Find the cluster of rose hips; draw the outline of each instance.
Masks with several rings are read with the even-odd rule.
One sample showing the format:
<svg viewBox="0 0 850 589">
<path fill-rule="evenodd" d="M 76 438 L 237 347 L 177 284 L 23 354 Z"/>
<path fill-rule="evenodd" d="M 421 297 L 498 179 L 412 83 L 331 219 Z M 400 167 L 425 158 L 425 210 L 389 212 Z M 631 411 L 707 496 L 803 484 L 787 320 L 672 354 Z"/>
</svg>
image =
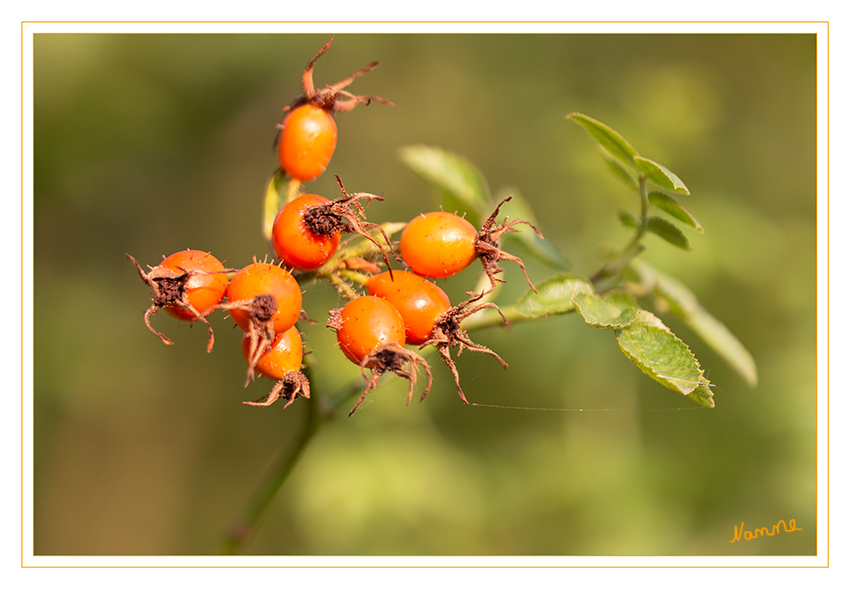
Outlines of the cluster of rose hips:
<svg viewBox="0 0 850 589">
<path fill-rule="evenodd" d="M 342 196 L 332 201 L 316 194 L 301 194 L 301 185 L 323 174 L 336 148 L 337 130 L 333 115 L 373 101 L 393 105 L 380 97 L 354 95 L 344 90 L 354 79 L 378 66 L 376 61 L 337 84 L 316 90 L 312 76 L 314 62 L 331 47 L 332 38 L 309 63 L 302 77 L 303 94 L 287 107 L 275 144 L 283 171 L 298 190 L 275 218 L 269 241 L 281 263 L 254 262 L 238 270 L 227 268 L 210 253 L 194 250 L 176 252 L 146 273 L 132 256 L 127 255 L 153 293 L 152 303 L 143 316 L 148 329 L 169 345 L 173 342 L 152 327 L 149 319 L 161 309 L 180 320 L 204 322 L 209 331 L 207 352 L 213 349 L 214 333 L 206 317 L 216 310 L 226 310 L 243 333 L 242 352 L 248 367 L 245 385 L 258 373 L 277 382 L 268 395 L 247 405 L 268 406 L 283 397 L 287 407 L 299 396 L 310 398 L 310 384 L 302 370 L 303 343 L 296 325 L 302 317 L 302 292 L 296 276 L 328 278 L 350 301 L 342 308 L 329 310 L 328 327 L 335 330 L 341 352 L 364 372 L 365 391 L 349 414 L 353 414 L 386 371 L 409 379 L 408 399 L 410 403 L 418 367 L 423 367 L 429 380 L 421 399 L 429 393 L 433 379 L 427 361 L 404 345 L 434 346 L 453 374 L 460 398 L 467 403 L 449 348 L 468 349 L 488 353 L 508 367 L 494 351 L 473 342 L 460 326 L 462 320 L 486 307 L 499 309 L 494 303 L 481 300 L 497 288 L 500 260 L 512 260 L 526 272 L 522 261 L 498 248 L 498 239 L 524 221 L 496 221 L 502 202 L 478 230 L 462 216 L 443 211 L 424 213 L 406 224 L 398 243 L 392 242 L 382 226 L 366 221 L 365 206 L 384 197 L 368 193 L 348 193 L 338 176 Z M 478 259 L 482 262 L 490 286 L 453 307 L 446 293 L 430 279 L 453 277 Z M 343 233 L 355 233 L 368 240 L 367 254 L 337 256 Z M 390 256 L 404 268 L 392 270 Z M 369 294 L 363 294 L 351 284 L 356 283 Z"/>
</svg>

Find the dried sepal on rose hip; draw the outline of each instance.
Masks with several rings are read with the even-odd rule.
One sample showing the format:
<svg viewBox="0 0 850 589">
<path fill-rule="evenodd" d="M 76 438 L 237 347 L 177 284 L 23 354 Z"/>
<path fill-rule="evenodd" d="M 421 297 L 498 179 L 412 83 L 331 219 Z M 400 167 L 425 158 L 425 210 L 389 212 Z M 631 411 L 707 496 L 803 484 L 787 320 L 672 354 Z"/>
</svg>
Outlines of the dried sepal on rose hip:
<svg viewBox="0 0 850 589">
<path fill-rule="evenodd" d="M 481 295 L 483 296 L 495 290 L 496 282 L 505 282 L 495 278 L 495 274 L 504 271 L 497 267 L 497 263 L 502 260 L 513 261 L 519 265 L 528 283 L 534 292 L 537 293 L 537 289 L 530 279 L 525 266 L 521 259 L 500 249 L 497 241 L 505 234 L 519 231 L 515 226 L 519 224 L 527 225 L 543 240 L 543 235 L 536 226 L 525 220 L 516 220 L 508 221 L 507 216 L 501 224 L 495 223 L 501 206 L 513 199 L 509 195 L 499 203 L 494 211 L 483 224 L 476 241 L 476 251 L 484 266 L 485 271 L 491 282 L 491 289 Z"/>
<path fill-rule="evenodd" d="M 496 218 L 502 205 L 511 200 L 510 196 L 500 202 L 478 231 L 465 217 L 441 211 L 422 214 L 410 221 L 401 236 L 399 247 L 404 263 L 416 273 L 430 278 L 443 278 L 455 275 L 467 267 L 476 259 L 480 259 L 490 282 L 490 289 L 480 294 L 487 295 L 495 290 L 497 282 L 505 282 L 495 277 L 504 270 L 498 268 L 498 262 L 505 260 L 516 262 L 521 268 L 531 288 L 536 292 L 536 288 L 528 276 L 525 266 L 521 259 L 500 249 L 497 242 L 504 234 L 518 231 L 515 226 L 519 224 L 528 225 L 542 238 L 540 231 L 531 223 L 523 220 L 504 221 L 497 225 Z"/>
<path fill-rule="evenodd" d="M 298 395 L 310 399 L 310 384 L 306 376 L 300 371 L 302 367 L 303 349 L 302 339 L 296 327 L 292 327 L 288 330 L 277 335 L 272 343 L 264 349 L 258 357 L 253 357 L 251 337 L 248 333 L 243 334 L 242 345 L 243 356 L 250 367 L 253 363 L 255 371 L 267 378 L 277 381 L 269 394 L 256 401 L 242 401 L 246 405 L 268 407 L 281 398 L 287 400 L 284 409 L 291 405 Z"/>
<path fill-rule="evenodd" d="M 337 138 L 337 128 L 333 117 L 334 113 L 351 111 L 357 104 L 369 105 L 373 101 L 393 106 L 391 101 L 377 96 L 355 95 L 345 90 L 355 79 L 377 67 L 379 62 L 372 63 L 338 83 L 317 90 L 313 81 L 313 68 L 316 62 L 331 46 L 333 37 L 309 63 L 302 76 L 302 93 L 289 105 L 284 108 L 285 114 L 282 123 L 278 125 L 280 130 L 275 140 L 275 146 L 278 151 L 282 169 L 294 179 L 304 182 L 315 179 L 325 170 L 335 150 Z"/>
<path fill-rule="evenodd" d="M 329 311 L 328 327 L 335 331 L 340 349 L 349 360 L 360 367 L 366 384 L 364 392 L 349 414 L 353 415 L 369 393 L 377 384 L 380 377 L 387 372 L 392 372 L 408 380 L 409 384 L 407 403 L 411 402 L 418 367 L 423 367 L 428 377 L 426 388 L 420 400 L 424 400 L 430 390 L 433 380 L 429 365 L 421 356 L 405 348 L 405 330 L 404 321 L 399 312 L 391 303 L 378 297 L 367 295 L 351 300 L 345 307 Z M 365 369 L 372 369 L 371 377 L 366 378 Z"/>
<path fill-rule="evenodd" d="M 377 274 L 381 273 L 382 268 L 373 262 L 362 257 L 355 256 L 353 257 L 348 257 L 340 262 L 339 269 L 350 270 L 364 274 Z"/>
<path fill-rule="evenodd" d="M 358 104 L 368 105 L 373 101 L 389 105 L 394 105 L 391 101 L 377 96 L 365 95 L 355 95 L 345 90 L 355 79 L 376 68 L 381 63 L 376 61 L 369 64 L 348 77 L 332 85 L 328 85 L 320 89 L 316 89 L 313 80 L 313 68 L 316 62 L 332 45 L 335 38 L 331 38 L 311 60 L 302 75 L 302 86 L 303 94 L 298 96 L 286 110 L 293 109 L 304 104 L 312 104 L 330 112 L 346 112 L 351 110 Z"/>
<path fill-rule="evenodd" d="M 482 345 L 473 342 L 466 331 L 460 327 L 460 323 L 466 318 L 486 308 L 494 308 L 501 316 L 507 326 L 508 321 L 495 303 L 490 302 L 476 303 L 484 294 L 479 294 L 468 300 L 463 302 L 440 315 L 436 320 L 433 328 L 431 338 L 424 342 L 421 347 L 433 345 L 453 374 L 459 396 L 464 403 L 469 404 L 461 388 L 459 375 L 456 365 L 449 352 L 450 347 L 458 347 L 458 356 L 465 349 L 489 354 L 496 358 L 503 368 L 507 369 L 508 365 L 497 353 Z"/>
<path fill-rule="evenodd" d="M 301 315 L 302 297 L 300 286 L 290 272 L 277 265 L 266 262 L 259 262 L 255 259 L 253 263 L 241 269 L 233 276 L 227 290 L 227 302 L 220 304 L 219 308 L 229 311 L 236 324 L 248 335 L 249 345 L 247 358 L 249 366 L 245 382 L 246 387 L 253 377 L 256 364 L 277 336 L 293 327 Z"/>
<path fill-rule="evenodd" d="M 272 231 L 272 245 L 277 255 L 286 266 L 305 271 L 312 271 L 324 265 L 338 249 L 342 233 L 338 229 L 330 228 L 328 223 L 320 223 L 321 231 L 312 222 L 308 225 L 304 214 L 319 207 L 331 205 L 331 201 L 319 195 L 311 194 L 304 194 L 285 205 L 276 216 Z M 314 220 L 315 215 L 311 213 L 310 220 Z"/>
<path fill-rule="evenodd" d="M 370 232 L 379 232 L 392 250 L 390 239 L 380 225 L 366 220 L 365 208 L 374 200 L 382 201 L 385 197 L 365 192 L 348 193 L 339 176 L 335 176 L 342 193 L 341 197 L 331 201 L 316 195 L 303 195 L 285 206 L 278 215 L 273 228 L 272 243 L 277 254 L 286 264 L 301 270 L 314 270 L 322 266 L 331 258 L 338 248 L 341 234 L 353 233 L 363 236 L 377 247 L 385 263 L 389 266 L 389 259 L 385 249 Z"/>
<path fill-rule="evenodd" d="M 228 286 L 227 274 L 236 270 L 224 268 L 220 261 L 209 253 L 197 250 L 184 250 L 164 258 L 160 264 L 146 273 L 132 255 L 125 254 L 137 269 L 143 281 L 151 288 L 153 293 L 152 304 L 145 312 L 144 321 L 147 328 L 167 345 L 173 345 L 173 341 L 154 329 L 150 323 L 150 318 L 162 309 L 175 318 L 188 321 L 201 321 L 206 324 L 209 332 L 207 348 L 208 353 L 213 349 L 214 341 L 213 330 L 206 317 L 215 310 L 224 297 Z"/>
</svg>

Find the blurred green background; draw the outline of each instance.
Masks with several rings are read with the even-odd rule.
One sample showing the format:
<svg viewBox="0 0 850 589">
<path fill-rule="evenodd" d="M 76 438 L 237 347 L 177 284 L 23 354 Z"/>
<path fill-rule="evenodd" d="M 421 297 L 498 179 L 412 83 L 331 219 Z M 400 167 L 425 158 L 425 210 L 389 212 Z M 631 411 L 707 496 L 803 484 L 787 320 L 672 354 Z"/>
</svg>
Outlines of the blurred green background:
<svg viewBox="0 0 850 589">
<path fill-rule="evenodd" d="M 576 110 L 617 128 L 641 154 L 667 166 L 682 178 L 693 194 L 681 199 L 707 229 L 705 235 L 687 232 L 695 251 L 677 251 L 650 235 L 645 259 L 683 280 L 754 354 L 761 377 L 754 391 L 673 318 L 667 322 L 692 348 L 715 385 L 716 409 L 703 409 L 642 375 L 618 349 L 611 334 L 590 329 L 575 315 L 473 334 L 511 364 L 506 372 L 489 356 L 468 352 L 458 359 L 464 389 L 471 402 L 516 407 L 584 409 L 583 413 L 463 406 L 446 367 L 432 361 L 436 383 L 426 403 L 405 406 L 406 383 L 387 376 L 354 417 L 336 419 L 319 432 L 246 550 L 255 554 L 675 555 L 816 554 L 816 176 L 816 48 L 814 35 L 507 35 L 341 35 L 315 68 L 317 85 L 336 82 L 374 59 L 382 66 L 353 84 L 351 91 L 389 97 L 397 106 L 370 105 L 338 117 L 340 140 L 328 173 L 307 187 L 332 199 L 339 193 L 331 174 L 339 174 L 349 190 L 386 194 L 369 209 L 371 221 L 403 221 L 434 206 L 433 194 L 399 161 L 398 150 L 410 144 L 434 145 L 462 154 L 482 169 L 493 190 L 514 185 L 532 205 L 543 232 L 581 274 L 590 275 L 602 264 L 600 246 L 629 240 L 615 212 L 638 209 L 632 195 L 608 173 L 589 136 L 564 116 Z M 151 266 L 180 248 L 206 249 L 237 268 L 269 252 L 260 232 L 263 186 L 277 164 L 271 148 L 281 110 L 298 92 L 302 68 L 331 35 L 36 34 L 35 42 L 35 554 L 210 554 L 303 420 L 305 402 L 260 410 L 239 404 L 266 394 L 272 383 L 257 380 L 246 389 L 238 334 L 221 314 L 211 317 L 217 336 L 213 354 L 205 354 L 206 330 L 158 314 L 152 324 L 176 342 L 167 348 L 142 325 L 150 295 L 124 254 Z M 301 327 L 317 363 L 315 394 L 332 392 L 360 374 L 334 347 L 334 335 L 321 325 Z M 320 322 L 341 299 L 325 285 L 305 285 L 305 311 Z M 736 524 L 750 530 L 793 518 L 802 531 L 731 544 Z M 528 288 L 515 264 L 504 264 L 508 281 L 498 300 L 512 302 Z M 478 277 L 471 271 L 442 284 L 456 302 Z M 527 259 L 531 278 L 539 281 L 555 271 Z"/>
</svg>

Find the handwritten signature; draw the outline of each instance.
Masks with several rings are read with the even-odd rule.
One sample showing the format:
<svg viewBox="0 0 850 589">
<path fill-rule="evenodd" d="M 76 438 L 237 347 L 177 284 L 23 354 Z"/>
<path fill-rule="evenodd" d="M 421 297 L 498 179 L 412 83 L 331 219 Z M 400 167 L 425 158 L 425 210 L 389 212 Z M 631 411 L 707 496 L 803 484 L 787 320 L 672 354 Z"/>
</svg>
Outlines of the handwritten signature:
<svg viewBox="0 0 850 589">
<path fill-rule="evenodd" d="M 772 536 L 782 531 L 789 532 L 800 531 L 803 529 L 796 527 L 796 519 L 790 519 L 787 524 L 784 520 L 779 520 L 770 530 L 766 527 L 757 528 L 751 531 L 744 529 L 744 521 L 741 522 L 740 529 L 736 524 L 733 539 L 728 542 L 733 543 L 742 539 L 748 541 L 764 536 Z"/>
</svg>

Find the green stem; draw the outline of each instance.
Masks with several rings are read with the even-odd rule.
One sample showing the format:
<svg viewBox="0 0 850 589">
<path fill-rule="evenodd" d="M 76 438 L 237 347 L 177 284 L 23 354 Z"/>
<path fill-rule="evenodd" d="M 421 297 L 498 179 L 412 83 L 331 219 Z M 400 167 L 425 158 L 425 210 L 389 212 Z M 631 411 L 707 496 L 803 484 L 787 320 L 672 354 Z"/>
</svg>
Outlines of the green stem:
<svg viewBox="0 0 850 589">
<path fill-rule="evenodd" d="M 640 211 L 640 217 L 636 231 L 633 238 L 618 257 L 604 265 L 597 273 L 590 277 L 590 281 L 595 285 L 606 279 L 618 276 L 623 269 L 629 262 L 643 251 L 644 247 L 641 242 L 646 233 L 648 225 L 648 215 L 649 205 L 648 194 L 646 186 L 646 178 L 642 174 L 638 179 L 639 183 Z"/>
<path fill-rule="evenodd" d="M 251 537 L 261 518 L 265 513 L 274 498 L 291 473 L 309 442 L 322 425 L 323 418 L 317 406 L 320 400 L 314 396 L 308 402 L 305 422 L 297 439 L 281 452 L 271 470 L 241 515 L 232 525 L 225 540 L 219 550 L 219 554 L 236 554 Z"/>
<path fill-rule="evenodd" d="M 358 381 L 336 396 L 325 398 L 314 394 L 306 401 L 307 409 L 303 425 L 298 437 L 283 449 L 252 498 L 241 514 L 233 523 L 219 549 L 218 554 L 226 555 L 235 554 L 243 548 L 251 538 L 260 521 L 286 481 L 290 476 L 309 443 L 322 426 L 334 418 L 338 410 L 362 389 L 362 382 Z"/>
<path fill-rule="evenodd" d="M 344 296 L 349 300 L 353 300 L 359 297 L 360 293 L 341 277 L 339 273 L 332 273 L 325 276 L 326 279 Z"/>
<path fill-rule="evenodd" d="M 370 276 L 358 271 L 352 270 L 340 270 L 336 273 L 341 277 L 364 286 L 368 281 Z"/>
</svg>

